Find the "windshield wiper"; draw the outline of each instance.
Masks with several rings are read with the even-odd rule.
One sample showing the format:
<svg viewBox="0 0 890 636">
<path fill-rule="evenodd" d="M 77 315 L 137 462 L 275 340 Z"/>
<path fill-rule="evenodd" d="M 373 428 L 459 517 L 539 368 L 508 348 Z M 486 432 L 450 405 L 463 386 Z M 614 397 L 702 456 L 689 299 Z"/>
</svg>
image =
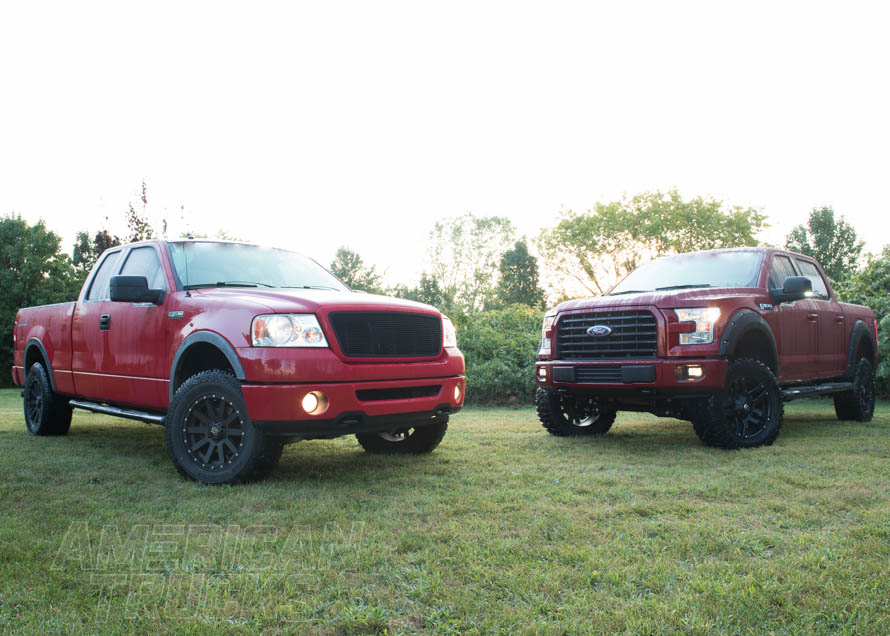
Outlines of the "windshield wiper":
<svg viewBox="0 0 890 636">
<path fill-rule="evenodd" d="M 690 288 L 702 288 L 711 287 L 711 284 L 700 283 L 695 284 L 691 284 L 677 285 L 661 287 L 656 288 L 655 291 L 659 291 L 674 290 Z"/>
<path fill-rule="evenodd" d="M 213 287 L 228 287 L 251 288 L 255 288 L 261 286 L 269 288 L 274 288 L 274 285 L 263 283 L 240 281 L 219 281 L 215 283 L 211 283 L 193 284 L 184 286 L 185 290 Z"/>
<path fill-rule="evenodd" d="M 335 291 L 340 291 L 335 288 L 327 286 L 313 285 L 304 285 L 299 288 L 306 289 L 326 290 Z"/>
<path fill-rule="evenodd" d="M 611 292 L 607 295 L 622 295 L 638 293 L 646 293 L 652 290 L 624 290 L 626 291 L 615 292 Z"/>
</svg>

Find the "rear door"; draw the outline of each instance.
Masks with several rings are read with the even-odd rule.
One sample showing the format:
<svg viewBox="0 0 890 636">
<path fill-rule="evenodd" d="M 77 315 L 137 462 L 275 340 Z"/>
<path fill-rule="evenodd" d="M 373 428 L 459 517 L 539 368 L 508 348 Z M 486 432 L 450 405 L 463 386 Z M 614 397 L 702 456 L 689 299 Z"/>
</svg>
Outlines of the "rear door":
<svg viewBox="0 0 890 636">
<path fill-rule="evenodd" d="M 791 303 L 783 303 L 776 306 L 775 311 L 764 316 L 770 324 L 776 337 L 779 358 L 781 380 L 795 380 L 807 377 L 815 361 L 818 344 L 818 322 L 814 316 L 815 312 L 810 300 L 801 300 Z M 782 289 L 786 278 L 800 275 L 790 257 L 784 254 L 774 254 L 771 261 L 768 285 L 770 289 Z"/>
<path fill-rule="evenodd" d="M 846 364 L 845 332 L 846 333 L 845 317 L 840 305 L 830 292 L 827 282 L 815 262 L 799 257 L 795 257 L 796 264 L 802 275 L 807 277 L 812 283 L 813 296 L 809 301 L 818 324 L 818 340 L 817 345 L 818 359 L 817 366 L 811 370 L 814 377 L 838 376 L 843 374 Z"/>
</svg>

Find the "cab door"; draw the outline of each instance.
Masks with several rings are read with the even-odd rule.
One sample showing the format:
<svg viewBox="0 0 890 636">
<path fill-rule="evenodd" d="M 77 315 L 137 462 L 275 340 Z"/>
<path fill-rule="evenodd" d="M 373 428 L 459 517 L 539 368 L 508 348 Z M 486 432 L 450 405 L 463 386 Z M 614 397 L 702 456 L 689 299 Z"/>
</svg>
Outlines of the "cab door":
<svg viewBox="0 0 890 636">
<path fill-rule="evenodd" d="M 818 342 L 818 323 L 811 300 L 804 300 L 782 303 L 775 306 L 774 311 L 766 316 L 767 320 L 774 332 L 779 356 L 780 380 L 784 381 L 802 379 L 808 376 L 815 361 Z M 782 289 L 786 278 L 800 275 L 789 256 L 782 254 L 775 254 L 772 258 L 768 284 L 770 289 Z"/>
<path fill-rule="evenodd" d="M 847 357 L 845 342 L 846 327 L 844 314 L 839 304 L 829 291 L 828 286 L 816 263 L 796 256 L 796 264 L 802 275 L 807 277 L 812 283 L 813 296 L 809 301 L 818 324 L 817 355 L 817 362 L 810 370 L 812 377 L 832 377 L 842 375 L 846 367 Z"/>
</svg>

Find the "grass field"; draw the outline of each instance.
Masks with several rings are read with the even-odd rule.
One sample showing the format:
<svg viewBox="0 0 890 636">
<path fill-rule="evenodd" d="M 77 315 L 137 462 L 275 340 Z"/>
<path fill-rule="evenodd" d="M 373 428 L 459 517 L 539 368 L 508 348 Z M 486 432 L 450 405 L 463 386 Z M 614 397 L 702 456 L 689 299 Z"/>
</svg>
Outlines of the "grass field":
<svg viewBox="0 0 890 636">
<path fill-rule="evenodd" d="M 530 409 L 468 409 L 455 417 L 440 449 L 424 457 L 383 457 L 364 454 L 352 438 L 287 446 L 280 466 L 266 482 L 238 487 L 207 487 L 182 480 L 168 461 L 161 428 L 77 411 L 67 438 L 35 438 L 25 433 L 18 390 L 1 390 L 0 403 L 0 632 L 215 633 L 219 632 L 378 633 L 890 633 L 890 403 L 880 403 L 872 423 L 837 423 L 830 400 L 790 404 L 779 440 L 771 447 L 735 453 L 702 447 L 686 422 L 623 413 L 607 437 L 559 440 L 544 433 Z"/>
</svg>

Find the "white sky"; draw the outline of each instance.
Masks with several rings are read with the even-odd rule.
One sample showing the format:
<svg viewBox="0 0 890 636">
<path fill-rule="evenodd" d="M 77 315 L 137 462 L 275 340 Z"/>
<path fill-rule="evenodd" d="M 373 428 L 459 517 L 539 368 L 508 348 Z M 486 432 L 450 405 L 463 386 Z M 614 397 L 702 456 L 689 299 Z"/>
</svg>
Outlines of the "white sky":
<svg viewBox="0 0 890 636">
<path fill-rule="evenodd" d="M 329 264 L 338 245 L 347 245 L 386 272 L 389 282 L 411 282 L 422 270 L 427 235 L 435 219 L 465 213 L 508 216 L 529 237 L 553 221 L 563 207 L 578 210 L 628 194 L 677 186 L 685 196 L 712 195 L 731 204 L 761 208 L 775 225 L 762 239 L 776 243 L 816 205 L 830 204 L 850 221 L 874 252 L 890 240 L 890 48 L 888 3 L 676 2 L 279 2 L 0 2 L 0 214 L 18 213 L 30 221 L 42 218 L 71 245 L 77 229 L 125 231 L 124 212 L 146 178 L 154 221 L 167 211 L 174 236 L 185 229 L 212 234 L 219 229 L 252 241 L 295 249 Z"/>
</svg>

